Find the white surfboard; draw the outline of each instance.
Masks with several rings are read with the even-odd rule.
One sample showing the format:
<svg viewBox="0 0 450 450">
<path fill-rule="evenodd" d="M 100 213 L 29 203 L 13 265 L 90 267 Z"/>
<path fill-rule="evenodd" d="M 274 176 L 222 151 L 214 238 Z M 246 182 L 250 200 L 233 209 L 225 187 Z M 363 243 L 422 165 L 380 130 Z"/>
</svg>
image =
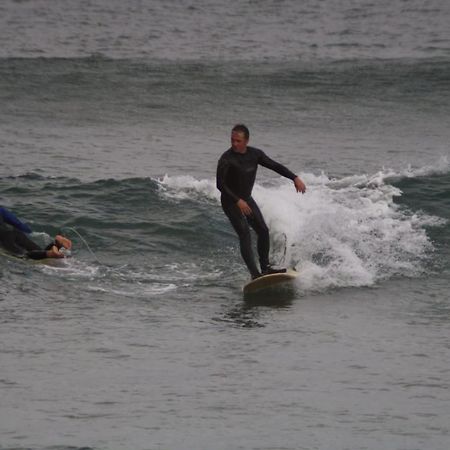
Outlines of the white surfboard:
<svg viewBox="0 0 450 450">
<path fill-rule="evenodd" d="M 278 273 L 265 275 L 255 279 L 251 281 L 244 285 L 243 290 L 244 294 L 249 294 L 269 288 L 273 287 L 273 286 L 282 284 L 292 282 L 297 278 L 299 274 L 296 270 L 289 269 L 284 273 Z"/>
</svg>

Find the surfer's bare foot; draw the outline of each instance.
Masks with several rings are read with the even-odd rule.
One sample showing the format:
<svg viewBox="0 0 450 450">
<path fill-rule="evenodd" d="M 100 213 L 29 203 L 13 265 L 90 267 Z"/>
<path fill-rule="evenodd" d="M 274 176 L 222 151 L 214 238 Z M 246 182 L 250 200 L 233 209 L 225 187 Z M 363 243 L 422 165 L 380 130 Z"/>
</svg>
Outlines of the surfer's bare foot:
<svg viewBox="0 0 450 450">
<path fill-rule="evenodd" d="M 59 248 L 63 247 L 68 250 L 70 250 L 72 247 L 72 242 L 67 238 L 61 235 L 56 235 L 55 240 L 55 242 L 58 247 Z"/>
<path fill-rule="evenodd" d="M 60 252 L 58 248 L 56 246 L 52 246 L 52 248 L 51 249 L 47 251 L 47 257 L 50 258 L 64 258 L 64 254 Z"/>
</svg>

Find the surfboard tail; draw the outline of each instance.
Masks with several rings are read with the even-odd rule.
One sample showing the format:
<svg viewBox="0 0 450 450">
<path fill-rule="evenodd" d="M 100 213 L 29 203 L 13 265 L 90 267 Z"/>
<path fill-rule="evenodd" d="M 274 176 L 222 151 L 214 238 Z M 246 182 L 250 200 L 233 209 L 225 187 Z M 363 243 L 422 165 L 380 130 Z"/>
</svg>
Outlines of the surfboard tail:
<svg viewBox="0 0 450 450">
<path fill-rule="evenodd" d="M 290 269 L 283 273 L 276 273 L 272 274 L 264 275 L 251 281 L 244 285 L 243 290 L 244 294 L 248 294 L 252 293 L 266 289 L 273 288 L 274 286 L 281 285 L 287 283 L 292 282 L 300 275 L 297 271 Z"/>
</svg>

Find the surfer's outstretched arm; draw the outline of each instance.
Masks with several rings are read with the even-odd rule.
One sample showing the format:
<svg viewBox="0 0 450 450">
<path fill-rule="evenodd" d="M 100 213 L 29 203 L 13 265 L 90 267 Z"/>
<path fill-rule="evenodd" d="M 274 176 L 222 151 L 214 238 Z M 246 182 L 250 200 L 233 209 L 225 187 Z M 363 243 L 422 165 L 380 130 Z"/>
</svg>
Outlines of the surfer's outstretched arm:
<svg viewBox="0 0 450 450">
<path fill-rule="evenodd" d="M 11 253 L 22 254 L 31 259 L 38 260 L 49 258 L 63 258 L 65 255 L 59 250 L 63 248 L 71 250 L 72 244 L 70 240 L 60 235 L 56 236 L 54 241 L 44 249 L 43 249 L 19 230 L 14 229 L 8 233 L 6 243 L 4 238 L 2 241 L 3 244 Z"/>
<path fill-rule="evenodd" d="M 302 180 L 298 176 L 291 172 L 288 168 L 281 164 L 268 157 L 263 151 L 259 151 L 261 152 L 259 163 L 264 167 L 268 168 L 285 177 L 291 179 L 294 183 L 297 192 L 306 193 L 306 186 Z"/>
<path fill-rule="evenodd" d="M 36 259 L 55 258 L 63 258 L 66 256 L 59 250 L 62 248 L 69 250 L 72 248 L 72 242 L 67 238 L 61 235 L 56 235 L 55 240 L 44 249 L 46 250 L 32 250 L 27 252 L 27 256 L 32 259 Z"/>
</svg>

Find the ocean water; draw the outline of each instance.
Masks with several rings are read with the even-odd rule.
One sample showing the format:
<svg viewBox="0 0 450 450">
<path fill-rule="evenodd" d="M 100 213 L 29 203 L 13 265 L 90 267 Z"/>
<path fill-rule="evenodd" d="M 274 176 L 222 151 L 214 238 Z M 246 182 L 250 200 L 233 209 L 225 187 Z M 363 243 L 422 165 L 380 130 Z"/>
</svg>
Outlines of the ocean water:
<svg viewBox="0 0 450 450">
<path fill-rule="evenodd" d="M 71 259 L 44 264 L 0 258 L 0 449 L 73 450 L 296 449 L 448 450 L 450 439 L 450 302 L 449 298 L 450 252 L 450 6 L 445 0 L 357 2 L 270 0 L 129 1 L 5 0 L 0 6 L 0 202 L 33 227 L 33 238 L 44 244 L 61 231 L 75 242 Z M 301 275 L 293 288 L 245 298 L 241 288 L 248 278 L 234 234 L 221 209 L 214 178 L 218 158 L 229 146 L 229 129 L 239 121 L 250 126 L 251 143 L 299 174 L 308 186 L 306 195 L 297 195 L 290 181 L 260 167 L 254 193 L 271 231 L 273 262 L 298 269 Z"/>
</svg>

